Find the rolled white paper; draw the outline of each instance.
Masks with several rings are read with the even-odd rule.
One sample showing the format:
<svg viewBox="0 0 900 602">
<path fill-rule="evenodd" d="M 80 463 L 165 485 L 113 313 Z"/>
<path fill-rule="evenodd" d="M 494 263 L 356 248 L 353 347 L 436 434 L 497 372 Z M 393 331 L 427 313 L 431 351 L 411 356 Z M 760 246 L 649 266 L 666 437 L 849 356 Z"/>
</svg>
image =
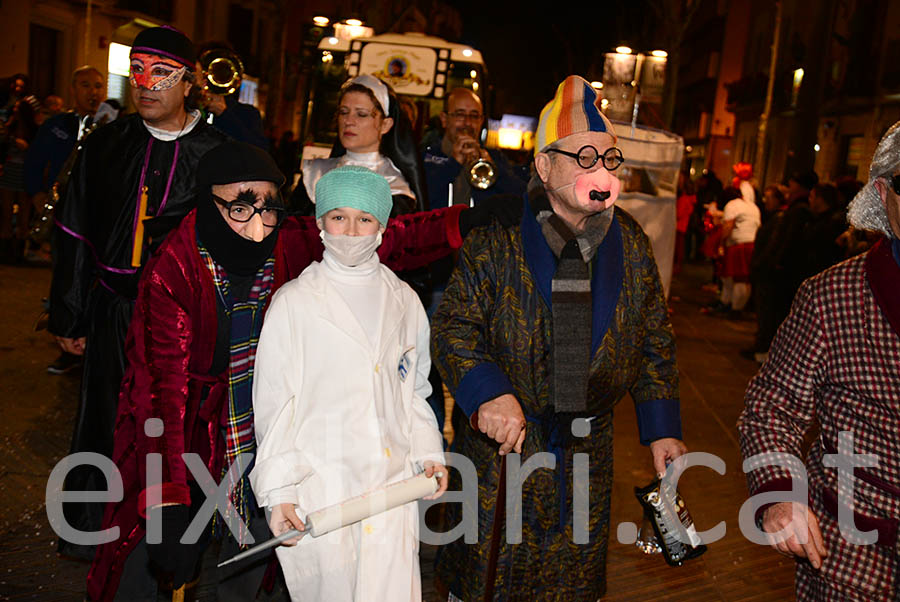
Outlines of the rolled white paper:
<svg viewBox="0 0 900 602">
<path fill-rule="evenodd" d="M 335 530 L 435 493 L 439 487 L 435 476 L 427 477 L 423 472 L 415 476 L 374 490 L 313 512 L 308 515 L 305 524 L 312 537 L 318 537 Z"/>
<path fill-rule="evenodd" d="M 443 478 L 443 472 L 437 472 L 431 477 L 425 477 L 425 473 L 386 486 L 314 512 L 308 515 L 305 523 L 307 531 L 292 529 L 236 555 L 235 557 L 218 564 L 218 568 L 241 560 L 278 545 L 291 538 L 304 536 L 308 533 L 314 537 L 318 537 L 336 529 L 359 521 L 374 515 L 405 504 L 436 492 L 438 488 L 437 479 Z"/>
</svg>

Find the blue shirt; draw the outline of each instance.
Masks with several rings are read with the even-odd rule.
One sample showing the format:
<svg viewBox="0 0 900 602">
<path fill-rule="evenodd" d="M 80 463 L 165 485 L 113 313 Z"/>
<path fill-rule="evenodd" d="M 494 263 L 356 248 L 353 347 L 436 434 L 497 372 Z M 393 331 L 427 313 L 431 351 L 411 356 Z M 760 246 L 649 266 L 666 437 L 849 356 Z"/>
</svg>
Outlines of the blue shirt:
<svg viewBox="0 0 900 602">
<path fill-rule="evenodd" d="M 212 126 L 235 140 L 255 145 L 266 151 L 270 151 L 268 139 L 264 135 L 261 115 L 258 109 L 251 105 L 239 102 L 230 94 L 226 99 L 226 109 L 218 116 L 213 116 Z"/>
<path fill-rule="evenodd" d="M 57 178 L 61 169 L 76 145 L 79 126 L 79 116 L 73 112 L 66 112 L 49 118 L 42 124 L 30 146 L 25 159 L 24 168 L 25 191 L 29 195 L 33 195 L 39 192 L 47 192 L 52 184 Z"/>
<path fill-rule="evenodd" d="M 423 158 L 424 169 L 426 177 L 429 205 L 428 209 L 443 208 L 449 206 L 448 185 L 456 180 L 463 167 L 455 159 L 444 154 L 439 142 L 424 149 Z M 498 178 L 494 185 L 485 190 L 473 188 L 471 194 L 476 205 L 485 199 L 497 194 L 513 194 L 520 197 L 525 192 L 526 182 L 515 175 L 514 171 L 504 156 L 497 150 L 489 149 L 488 152 L 498 171 Z"/>
</svg>

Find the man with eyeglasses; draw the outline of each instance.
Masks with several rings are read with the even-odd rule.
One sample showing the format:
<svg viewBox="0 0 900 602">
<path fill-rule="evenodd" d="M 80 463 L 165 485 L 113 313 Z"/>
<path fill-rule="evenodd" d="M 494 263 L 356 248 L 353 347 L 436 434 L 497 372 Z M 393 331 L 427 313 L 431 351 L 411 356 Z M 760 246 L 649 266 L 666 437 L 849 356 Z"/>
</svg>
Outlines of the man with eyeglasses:
<svg viewBox="0 0 900 602">
<path fill-rule="evenodd" d="M 285 244 L 279 245 L 279 232 L 285 212 L 279 189 L 285 178 L 265 152 L 247 143 L 227 142 L 206 153 L 198 164 L 196 205 L 147 264 L 139 286 L 126 346 L 126 365 L 116 423 L 113 458 L 123 482 L 124 497 L 106 507 L 103 528 L 118 527 L 120 537 L 99 547 L 88 580 L 88 599 L 156 600 L 158 590 L 169 584 L 173 590 L 194 579 L 200 554 L 217 538 L 224 554 L 236 554 L 240 544 L 222 523 L 214 538 L 210 525 L 193 542 L 179 543 L 205 498 L 180 454 L 198 453 L 213 478 L 219 482 L 223 465 L 230 465 L 242 454 L 255 452 L 250 386 L 252 382 L 254 351 L 267 301 L 276 288 L 293 275 Z M 255 597 L 268 561 L 264 557 L 214 576 L 218 600 L 249 600 Z M 269 538 L 263 511 L 258 508 L 245 478 L 240 478 L 229 499 L 256 541 Z M 145 472 L 149 453 L 162 458 L 161 481 L 156 485 Z M 152 521 L 161 526 L 161 538 L 151 542 L 145 525 Z"/>
<path fill-rule="evenodd" d="M 455 204 L 475 205 L 493 195 L 506 193 L 519 195 L 524 191 L 525 183 L 516 176 L 508 162 L 499 151 L 486 149 L 481 146 L 480 138 L 484 117 L 481 99 L 469 88 L 454 88 L 445 99 L 445 109 L 440 116 L 444 134 L 439 144 L 426 147 L 423 158 L 428 190 L 428 197 L 431 208 L 440 208 Z M 495 165 L 497 179 L 494 185 L 484 190 L 472 187 L 464 168 L 479 157 L 488 160 Z"/>
<path fill-rule="evenodd" d="M 422 155 L 426 179 L 429 205 L 432 209 L 458 205 L 467 206 L 478 206 L 489 198 L 497 196 L 494 200 L 498 207 L 514 205 L 525 191 L 525 183 L 515 173 L 501 152 L 483 148 L 480 143 L 480 136 L 484 118 L 482 102 L 478 95 L 468 88 L 454 88 L 445 99 L 445 109 L 440 116 L 444 134 L 439 144 L 428 145 Z M 440 300 L 454 266 L 453 258 L 448 257 L 433 263 L 427 271 L 428 297 L 423 299 L 428 316 L 432 316 Z M 493 163 L 497 177 L 495 183 L 485 190 L 471 186 L 466 167 L 479 158 L 483 158 Z M 428 400 L 438 419 L 439 427 L 443 428 L 445 410 L 442 384 L 436 370 L 433 366 L 430 378 L 433 392 Z M 513 198 L 505 200 L 496 195 L 508 195 Z"/>
<path fill-rule="evenodd" d="M 885 235 L 867 252 L 830 268 L 802 283 L 788 317 L 778 330 L 767 359 L 746 390 L 744 410 L 738 422 L 742 455 L 747 459 L 769 451 L 784 455 L 776 465 L 772 460 L 747 473 L 751 495 L 784 491 L 781 502 L 759 506 L 755 518 L 775 550 L 796 559 L 796 592 L 798 600 L 898 600 L 897 540 L 900 511 L 900 328 L 900 121 L 890 128 L 875 148 L 867 182 L 849 205 L 848 218 L 853 227 Z M 796 489 L 793 481 L 804 463 L 809 491 Z M 815 425 L 820 433 L 807 453 L 805 434 Z M 796 464 L 791 472 L 785 462 L 790 458 Z"/>
<path fill-rule="evenodd" d="M 612 125 L 600 111 L 598 94 L 582 77 L 569 76 L 541 113 L 536 138 L 535 171 L 524 199 L 524 215 L 519 225 L 476 228 L 462 247 L 459 261 L 432 322 L 432 356 L 456 402 L 470 420 L 455 434 L 454 449 L 476 465 L 479 486 L 478 539 L 473 545 L 460 539 L 443 547 L 438 558 L 437 578 L 453 600 L 493 599 L 494 592 L 514 592 L 517 599 L 596 600 L 604 594 L 612 473 L 612 409 L 627 392 L 635 401 L 640 441 L 649 447 L 655 473 L 664 473 L 667 464 L 683 454 L 674 335 L 648 237 L 632 217 L 614 206 L 620 187 L 615 171 L 623 161 Z M 531 472 L 518 491 L 507 479 L 505 456 L 511 452 L 532 456 L 540 451 L 553 453 L 555 469 Z M 521 500 L 521 544 L 511 545 L 510 523 L 502 518 L 510 487 Z M 463 512 L 458 504 L 447 504 L 448 524 L 456 524 Z M 451 472 L 451 489 L 461 487 L 458 472 Z M 589 470 L 576 468 L 587 453 Z"/>
<path fill-rule="evenodd" d="M 323 249 L 314 219 L 286 217 L 279 189 L 284 179 L 270 155 L 248 143 L 229 141 L 209 151 L 200 161 L 196 173 L 196 208 L 183 219 L 146 265 L 138 289 L 134 313 L 125 346 L 127 363 L 121 390 L 112 457 L 122 477 L 124 497 L 106 506 L 103 529 L 118 528 L 119 538 L 99 547 L 87 581 L 90 600 L 155 600 L 160 581 L 176 589 L 196 579 L 199 558 L 215 534 L 220 540 L 220 561 L 238 554 L 241 543 L 220 520 L 213 532 L 207 527 L 199 541 L 179 542 L 206 498 L 196 483 L 200 475 L 186 469 L 181 453 L 198 453 L 215 482 L 222 482 L 225 467 L 238 463 L 243 467 L 229 498 L 257 543 L 269 538 L 268 527 L 247 480 L 252 463 L 241 459 L 256 452 L 251 398 L 256 348 L 267 302 L 281 285 L 300 274 L 313 260 L 321 260 Z M 453 208 L 391 219 L 378 252 L 385 264 L 397 269 L 417 267 L 451 252 L 448 242 L 462 212 Z M 254 600 L 270 557 L 262 555 L 200 576 L 202 585 L 216 585 L 216 600 Z M 158 487 L 145 479 L 145 465 L 157 453 L 162 460 L 162 479 Z M 162 525 L 161 541 L 146 543 L 144 517 Z"/>
</svg>

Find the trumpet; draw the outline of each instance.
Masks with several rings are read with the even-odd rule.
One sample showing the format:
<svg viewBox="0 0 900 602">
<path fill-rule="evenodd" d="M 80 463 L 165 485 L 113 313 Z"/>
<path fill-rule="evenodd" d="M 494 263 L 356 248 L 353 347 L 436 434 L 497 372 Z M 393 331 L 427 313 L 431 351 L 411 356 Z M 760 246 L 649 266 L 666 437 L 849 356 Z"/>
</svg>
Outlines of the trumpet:
<svg viewBox="0 0 900 602">
<path fill-rule="evenodd" d="M 214 48 L 204 52 L 199 58 L 203 79 L 203 89 L 210 93 L 223 96 L 231 94 L 239 89 L 242 81 L 244 70 L 243 64 L 239 56 L 233 51 L 227 48 Z"/>
<path fill-rule="evenodd" d="M 479 158 L 467 164 L 466 168 L 466 172 L 470 185 L 481 190 L 485 190 L 493 186 L 497 179 L 497 171 L 495 165 L 489 159 Z"/>
<path fill-rule="evenodd" d="M 469 183 L 473 187 L 481 190 L 485 190 L 491 187 L 496 182 L 498 175 L 496 167 L 489 157 L 483 157 L 479 146 L 474 143 L 466 143 L 464 147 L 464 151 L 471 156 L 475 157 L 465 164 L 465 173 Z"/>
</svg>

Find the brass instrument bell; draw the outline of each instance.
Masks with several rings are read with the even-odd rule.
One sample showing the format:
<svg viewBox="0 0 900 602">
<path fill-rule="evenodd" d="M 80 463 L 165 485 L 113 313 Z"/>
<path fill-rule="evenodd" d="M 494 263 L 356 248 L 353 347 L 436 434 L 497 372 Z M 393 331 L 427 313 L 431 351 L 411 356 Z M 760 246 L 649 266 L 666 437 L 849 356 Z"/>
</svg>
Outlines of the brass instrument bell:
<svg viewBox="0 0 900 602">
<path fill-rule="evenodd" d="M 474 188 L 485 190 L 491 187 L 496 182 L 498 175 L 496 167 L 490 159 L 482 157 L 480 147 L 472 143 L 468 143 L 464 145 L 464 151 L 469 154 L 475 154 L 476 158 L 466 163 L 465 168 L 465 173 L 470 185 Z"/>
<path fill-rule="evenodd" d="M 491 161 L 481 158 L 479 158 L 467 165 L 467 174 L 470 185 L 475 188 L 485 190 L 493 186 L 497 179 L 497 172 L 495 166 Z"/>
<path fill-rule="evenodd" d="M 228 48 L 214 48 L 204 52 L 199 59 L 203 76 L 203 87 L 207 92 L 218 95 L 230 95 L 239 89 L 243 77 L 244 69 L 240 56 Z"/>
</svg>

